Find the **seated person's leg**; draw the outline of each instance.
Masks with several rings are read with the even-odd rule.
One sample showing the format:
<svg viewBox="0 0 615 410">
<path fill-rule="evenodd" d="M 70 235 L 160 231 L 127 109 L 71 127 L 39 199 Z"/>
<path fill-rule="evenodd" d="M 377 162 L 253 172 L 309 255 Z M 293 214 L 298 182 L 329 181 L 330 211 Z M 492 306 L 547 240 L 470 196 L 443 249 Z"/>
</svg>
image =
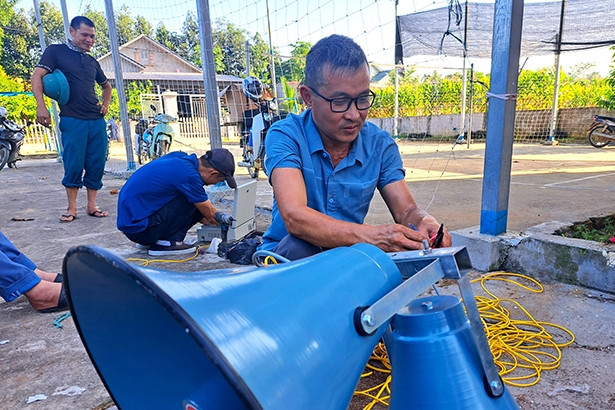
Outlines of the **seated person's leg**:
<svg viewBox="0 0 615 410">
<path fill-rule="evenodd" d="M 316 246 L 292 235 L 288 234 L 280 241 L 274 249 L 273 252 L 290 260 L 295 260 L 300 259 L 317 254 L 325 250 L 325 249 Z"/>
</svg>

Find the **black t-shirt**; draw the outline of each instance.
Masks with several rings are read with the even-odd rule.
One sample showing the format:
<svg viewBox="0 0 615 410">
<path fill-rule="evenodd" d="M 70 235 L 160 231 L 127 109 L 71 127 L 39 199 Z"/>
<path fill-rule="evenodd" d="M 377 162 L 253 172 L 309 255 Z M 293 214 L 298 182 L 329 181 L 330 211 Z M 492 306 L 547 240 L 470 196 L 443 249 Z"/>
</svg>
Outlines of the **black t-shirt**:
<svg viewBox="0 0 615 410">
<path fill-rule="evenodd" d="M 68 103 L 60 106 L 60 115 L 89 120 L 101 118 L 99 103 L 95 90 L 95 82 L 102 86 L 108 81 L 98 61 L 89 54 L 74 50 L 63 44 L 57 44 L 47 47 L 36 67 L 41 67 L 51 72 L 55 69 L 60 69 L 67 79 L 70 89 L 70 97 Z"/>
</svg>

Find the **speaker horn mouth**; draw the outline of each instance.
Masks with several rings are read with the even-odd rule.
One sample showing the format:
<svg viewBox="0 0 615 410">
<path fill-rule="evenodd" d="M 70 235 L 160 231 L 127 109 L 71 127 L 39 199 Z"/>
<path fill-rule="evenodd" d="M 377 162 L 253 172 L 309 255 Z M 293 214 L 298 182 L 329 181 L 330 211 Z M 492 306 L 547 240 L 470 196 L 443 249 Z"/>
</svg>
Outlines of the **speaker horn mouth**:
<svg viewBox="0 0 615 410">
<path fill-rule="evenodd" d="M 259 409 L 263 408 L 252 392 L 215 344 L 184 309 L 143 272 L 156 270 L 139 269 L 120 258 L 100 248 L 81 245 L 68 251 L 64 261 L 65 285 L 69 304 L 76 327 L 88 354 L 100 377 L 115 403 L 121 403 L 128 408 L 138 408 L 140 399 L 134 391 L 151 392 L 157 389 L 165 389 L 170 378 L 182 380 L 176 383 L 194 387 L 185 389 L 186 401 L 195 403 L 203 396 L 202 385 L 214 384 L 221 392 L 234 393 L 226 397 L 228 405 L 233 402 L 232 396 L 239 400 L 242 408 Z M 131 382 L 129 392 L 117 385 L 119 372 L 126 371 L 135 374 L 133 366 L 116 366 L 120 362 L 142 364 L 149 374 L 142 372 Z M 86 291 L 84 280 L 70 272 L 77 269 L 87 271 L 91 286 Z M 95 286 L 103 274 L 116 277 L 114 281 L 102 287 Z M 129 295 L 131 308 L 120 304 L 117 295 Z M 101 325 L 100 317 L 112 318 L 108 324 L 103 329 L 92 329 Z M 113 335 L 104 337 L 103 343 L 91 336 L 96 333 L 101 337 L 101 332 Z M 152 366 L 151 360 L 164 357 L 164 361 Z M 129 310 L 141 312 L 139 319 L 131 315 Z M 139 345 L 134 351 L 129 348 L 139 339 Z M 212 398 L 208 396 L 206 401 L 212 404 Z M 203 352 L 209 360 L 203 360 Z M 203 377 L 203 373 L 209 373 L 209 377 Z M 172 346 L 182 346 L 181 350 Z"/>
<path fill-rule="evenodd" d="M 184 273 L 137 267 L 102 249 L 90 246 L 75 247 L 68 252 L 63 263 L 67 296 L 78 332 L 97 371 L 116 404 L 121 408 L 174 408 L 184 403 L 214 408 L 284 409 L 289 408 L 345 408 L 351 400 L 357 381 L 386 326 L 382 326 L 370 336 L 358 336 L 351 318 L 356 307 L 372 304 L 401 283 L 401 274 L 388 255 L 372 245 L 359 244 L 348 248 L 338 248 L 301 260 L 264 268 L 232 269 Z"/>
</svg>

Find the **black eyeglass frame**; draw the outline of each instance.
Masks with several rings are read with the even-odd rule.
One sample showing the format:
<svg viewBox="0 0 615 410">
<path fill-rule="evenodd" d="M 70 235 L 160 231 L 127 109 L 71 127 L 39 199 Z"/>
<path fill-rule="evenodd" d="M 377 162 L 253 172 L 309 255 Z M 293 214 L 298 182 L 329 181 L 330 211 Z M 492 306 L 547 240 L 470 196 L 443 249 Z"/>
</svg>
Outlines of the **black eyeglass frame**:
<svg viewBox="0 0 615 410">
<path fill-rule="evenodd" d="M 353 102 L 355 103 L 355 107 L 360 111 L 364 111 L 369 109 L 375 103 L 376 95 L 371 89 L 367 95 L 362 95 L 358 97 L 354 98 L 344 97 L 328 98 L 320 94 L 317 90 L 310 86 L 306 86 L 318 96 L 329 103 L 331 111 L 335 113 L 343 113 L 349 110 Z M 348 103 L 346 109 L 340 111 L 333 108 L 333 101 L 343 99 L 347 99 Z M 372 99 L 368 107 L 363 108 L 359 108 L 358 104 L 358 100 L 368 96 Z"/>
</svg>

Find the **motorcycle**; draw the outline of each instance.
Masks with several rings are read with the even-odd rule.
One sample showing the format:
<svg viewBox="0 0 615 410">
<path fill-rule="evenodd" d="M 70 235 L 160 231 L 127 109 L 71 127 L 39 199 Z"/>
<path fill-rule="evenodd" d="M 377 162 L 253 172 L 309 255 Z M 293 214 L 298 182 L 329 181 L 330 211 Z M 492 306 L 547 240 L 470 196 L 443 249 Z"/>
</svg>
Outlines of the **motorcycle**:
<svg viewBox="0 0 615 410">
<path fill-rule="evenodd" d="M 141 164 L 158 158 L 168 153 L 174 137 L 174 131 L 169 123 L 177 119 L 169 114 L 160 113 L 155 115 L 152 119 L 140 119 L 135 128 L 135 140 L 136 138 L 135 148 L 139 164 Z"/>
<path fill-rule="evenodd" d="M 243 87 L 244 93 L 249 100 L 251 100 L 258 105 L 258 108 L 244 111 L 244 118 L 240 143 L 243 148 L 242 161 L 238 162 L 238 166 L 246 167 L 251 178 L 257 178 L 261 169 L 267 174 L 267 170 L 265 166 L 265 139 L 267 131 L 273 123 L 284 117 L 277 113 L 277 105 L 271 97 L 267 98 L 263 98 L 264 88 L 259 80 L 253 77 L 246 77 L 243 82 Z"/>
<path fill-rule="evenodd" d="M 19 155 L 20 148 L 23 143 L 24 135 L 24 129 L 13 121 L 8 119 L 8 110 L 4 107 L 0 107 L 0 170 L 2 170 L 6 164 L 10 168 L 16 168 L 16 162 L 20 160 Z"/>
<path fill-rule="evenodd" d="M 588 139 L 591 145 L 597 148 L 601 148 L 611 144 L 615 144 L 615 118 L 604 116 L 594 115 L 594 121 L 589 129 Z"/>
<path fill-rule="evenodd" d="M 134 134 L 135 141 L 134 148 L 135 146 L 135 151 L 139 164 L 147 163 L 149 148 L 146 148 L 146 142 L 144 141 L 144 137 L 147 131 L 147 137 L 151 136 L 152 131 L 154 126 L 153 120 L 149 118 L 140 118 L 135 127 L 135 136 Z"/>
</svg>

